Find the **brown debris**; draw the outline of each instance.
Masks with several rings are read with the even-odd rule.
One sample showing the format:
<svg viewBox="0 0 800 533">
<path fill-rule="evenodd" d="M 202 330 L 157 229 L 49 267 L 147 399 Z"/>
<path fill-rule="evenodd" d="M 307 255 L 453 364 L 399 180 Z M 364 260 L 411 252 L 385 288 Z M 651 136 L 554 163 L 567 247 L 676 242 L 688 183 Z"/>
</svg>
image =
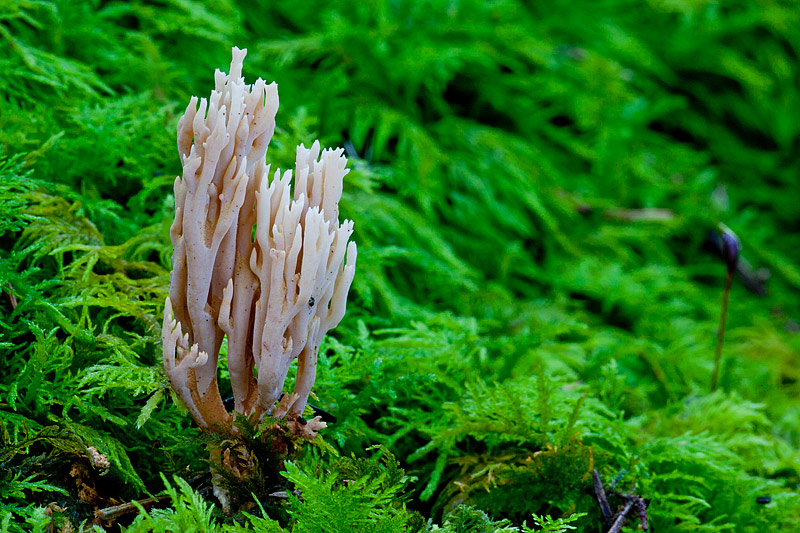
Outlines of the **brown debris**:
<svg viewBox="0 0 800 533">
<path fill-rule="evenodd" d="M 608 533 L 619 533 L 632 513 L 635 512 L 640 523 L 639 529 L 646 532 L 648 531 L 648 518 L 646 512 L 648 501 L 639 496 L 612 491 L 611 494 L 624 500 L 624 504 L 619 512 L 612 514 L 610 506 L 608 502 L 606 491 L 599 474 L 596 470 L 592 470 L 592 474 L 594 490 L 606 524 L 610 526 Z"/>
</svg>

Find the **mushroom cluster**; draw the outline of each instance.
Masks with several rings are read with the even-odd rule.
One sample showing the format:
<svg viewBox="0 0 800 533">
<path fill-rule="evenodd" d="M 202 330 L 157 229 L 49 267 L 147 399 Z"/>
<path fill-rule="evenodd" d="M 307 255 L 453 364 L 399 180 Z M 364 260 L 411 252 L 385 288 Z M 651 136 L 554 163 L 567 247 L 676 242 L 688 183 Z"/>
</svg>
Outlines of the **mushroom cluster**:
<svg viewBox="0 0 800 533">
<path fill-rule="evenodd" d="M 324 335 L 341 321 L 355 270 L 356 244 L 348 241 L 353 231 L 353 221 L 338 222 L 338 206 L 347 169 L 343 149 L 321 150 L 318 141 L 309 148 L 298 146 L 295 172 L 276 170 L 270 183 L 265 155 L 274 130 L 278 101 L 277 86 L 259 79 L 249 86 L 241 76 L 246 50 L 234 49 L 229 74 L 215 72 L 215 88 L 208 99 L 192 98 L 177 126 L 177 143 L 183 171 L 174 183 L 175 217 L 170 233 L 173 246 L 173 262 L 162 332 L 164 366 L 173 389 L 202 429 L 233 435 L 233 416 L 245 416 L 255 423 L 267 415 L 285 420 L 296 433 L 312 438 L 325 424 L 317 417 L 307 422 L 301 417 L 315 379 L 319 346 Z M 234 413 L 226 412 L 217 383 L 219 353 L 226 337 L 228 366 L 234 398 Z M 293 360 L 299 360 L 293 393 L 282 394 L 287 375 Z"/>
</svg>

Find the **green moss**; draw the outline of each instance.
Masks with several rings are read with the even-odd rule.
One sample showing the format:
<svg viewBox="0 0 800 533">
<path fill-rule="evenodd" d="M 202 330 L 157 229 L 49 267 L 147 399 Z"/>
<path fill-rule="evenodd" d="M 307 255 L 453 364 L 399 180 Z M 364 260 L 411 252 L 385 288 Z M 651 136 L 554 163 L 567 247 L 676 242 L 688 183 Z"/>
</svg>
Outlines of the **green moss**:
<svg viewBox="0 0 800 533">
<path fill-rule="evenodd" d="M 294 145 L 320 138 L 324 145 L 347 146 L 351 169 L 339 211 L 356 222 L 359 265 L 344 323 L 324 342 L 313 403 L 339 418 L 324 433 L 327 453 L 308 448 L 287 467 L 288 482 L 303 488 L 290 502 L 253 505 L 246 516 L 226 518 L 179 477 L 167 484 L 172 508 L 140 512 L 128 530 L 323 530 L 344 514 L 339 526 L 378 530 L 518 531 L 525 520 L 544 531 L 604 529 L 587 474 L 594 466 L 612 490 L 643 495 L 653 531 L 790 531 L 800 519 L 800 233 L 797 232 L 797 2 L 135 2 L 12 1 L 0 7 L 0 530 L 44 530 L 55 512 L 58 524 L 91 519 L 94 508 L 144 496 L 165 485 L 163 481 L 206 469 L 204 440 L 172 399 L 160 365 L 160 312 L 168 289 L 172 181 L 180 169 L 174 147 L 175 122 L 191 93 L 205 96 L 215 68 L 226 69 L 232 44 L 249 50 L 245 76 L 278 81 L 282 102 L 269 159 L 286 169 L 294 160 Z M 708 234 L 724 223 L 738 233 L 749 269 L 732 290 L 719 392 L 708 394 L 725 266 L 709 246 Z M 69 471 L 73 464 L 88 464 L 91 446 L 110 460 L 110 468 L 91 470 L 83 479 L 95 484 L 104 500 L 82 503 Z M 71 510 L 64 514 L 45 505 L 61 501 Z"/>
</svg>

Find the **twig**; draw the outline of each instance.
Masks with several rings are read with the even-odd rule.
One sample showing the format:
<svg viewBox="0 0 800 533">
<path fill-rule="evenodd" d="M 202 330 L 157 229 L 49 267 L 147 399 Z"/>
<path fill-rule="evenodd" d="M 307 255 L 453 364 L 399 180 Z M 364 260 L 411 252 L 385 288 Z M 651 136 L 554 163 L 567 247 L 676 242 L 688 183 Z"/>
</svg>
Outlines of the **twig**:
<svg viewBox="0 0 800 533">
<path fill-rule="evenodd" d="M 640 529 L 646 532 L 648 531 L 648 519 L 646 511 L 647 510 L 648 502 L 642 498 L 637 497 L 634 501 L 634 507 L 636 511 L 640 521 Z"/>
<path fill-rule="evenodd" d="M 594 490 L 606 524 L 611 526 L 607 533 L 619 533 L 632 511 L 635 511 L 639 519 L 641 531 L 648 531 L 648 521 L 646 511 L 648 503 L 644 498 L 634 495 L 612 491 L 612 494 L 625 500 L 625 504 L 621 511 L 614 515 L 611 510 L 603 483 L 597 470 L 592 470 L 592 477 Z"/>
<path fill-rule="evenodd" d="M 170 495 L 163 495 L 157 497 L 144 499 L 98 510 L 95 513 L 95 518 L 104 521 L 111 521 L 127 514 L 138 512 L 139 508 L 136 504 L 145 509 L 170 501 Z"/>
<path fill-rule="evenodd" d="M 631 510 L 634 506 L 634 500 L 632 499 L 626 502 L 625 506 L 622 511 L 618 514 L 616 519 L 607 533 L 619 533 L 621 529 L 626 521 Z"/>
<path fill-rule="evenodd" d="M 12 310 L 12 311 L 18 306 L 18 301 L 16 297 L 13 293 L 13 287 L 10 282 L 6 284 L 6 295 Z"/>
<path fill-rule="evenodd" d="M 610 524 L 612 521 L 613 515 L 609 504 L 607 498 L 603 484 L 599 474 L 596 469 L 593 469 L 592 476 L 593 484 L 596 496 L 605 520 L 606 524 Z"/>
</svg>

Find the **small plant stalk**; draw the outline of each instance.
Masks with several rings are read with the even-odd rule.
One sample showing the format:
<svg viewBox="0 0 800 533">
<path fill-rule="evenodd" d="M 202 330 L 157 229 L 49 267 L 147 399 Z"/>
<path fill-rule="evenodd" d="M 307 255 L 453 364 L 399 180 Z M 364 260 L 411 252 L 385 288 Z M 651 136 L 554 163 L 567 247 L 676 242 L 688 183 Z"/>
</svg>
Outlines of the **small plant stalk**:
<svg viewBox="0 0 800 533">
<path fill-rule="evenodd" d="M 727 276 L 725 288 L 723 294 L 723 299 L 720 317 L 719 327 L 717 333 L 714 364 L 711 383 L 711 392 L 717 391 L 719 374 L 721 363 L 722 348 L 724 343 L 724 334 L 726 326 L 726 322 L 729 299 L 730 289 L 732 284 L 733 272 L 729 270 Z"/>
<path fill-rule="evenodd" d="M 721 363 L 722 348 L 723 348 L 730 291 L 734 274 L 736 270 L 741 245 L 738 239 L 733 232 L 724 226 L 720 236 L 722 256 L 726 263 L 727 267 L 727 276 L 724 291 L 716 342 L 715 355 L 710 389 L 712 393 L 717 390 L 718 386 Z"/>
</svg>

